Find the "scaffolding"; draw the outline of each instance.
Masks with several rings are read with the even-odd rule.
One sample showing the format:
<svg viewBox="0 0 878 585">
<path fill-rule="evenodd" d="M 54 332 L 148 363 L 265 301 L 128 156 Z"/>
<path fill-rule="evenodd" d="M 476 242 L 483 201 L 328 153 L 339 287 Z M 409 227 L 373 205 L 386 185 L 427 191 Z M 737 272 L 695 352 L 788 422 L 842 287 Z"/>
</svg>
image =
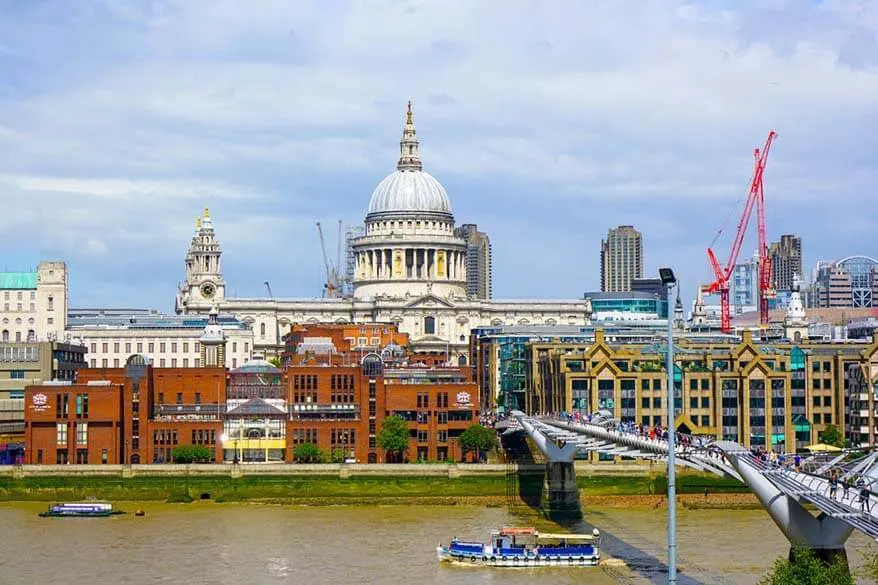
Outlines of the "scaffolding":
<svg viewBox="0 0 878 585">
<path fill-rule="evenodd" d="M 353 282 L 356 275 L 356 259 L 353 247 L 354 241 L 365 234 L 363 225 L 349 226 L 345 229 L 345 272 L 342 290 L 344 297 L 353 297 Z"/>
</svg>

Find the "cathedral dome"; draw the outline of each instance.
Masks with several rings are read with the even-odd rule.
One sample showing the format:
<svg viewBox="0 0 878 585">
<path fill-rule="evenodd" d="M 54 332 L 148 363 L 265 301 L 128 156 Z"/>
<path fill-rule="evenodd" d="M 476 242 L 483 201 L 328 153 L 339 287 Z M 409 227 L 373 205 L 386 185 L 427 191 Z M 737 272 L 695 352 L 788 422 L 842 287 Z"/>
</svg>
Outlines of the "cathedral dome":
<svg viewBox="0 0 878 585">
<path fill-rule="evenodd" d="M 368 214 L 416 213 L 439 214 L 450 216 L 452 212 L 448 195 L 440 182 L 428 173 L 423 171 L 419 151 L 420 145 L 416 135 L 411 106 L 409 101 L 404 130 L 400 145 L 400 156 L 397 166 L 397 171 L 384 178 L 375 189 L 370 200 Z"/>
<path fill-rule="evenodd" d="M 450 214 L 452 210 L 448 196 L 444 188 L 438 180 L 428 173 L 420 170 L 398 170 L 381 181 L 372 194 L 368 213 L 405 212 L 429 212 Z"/>
</svg>

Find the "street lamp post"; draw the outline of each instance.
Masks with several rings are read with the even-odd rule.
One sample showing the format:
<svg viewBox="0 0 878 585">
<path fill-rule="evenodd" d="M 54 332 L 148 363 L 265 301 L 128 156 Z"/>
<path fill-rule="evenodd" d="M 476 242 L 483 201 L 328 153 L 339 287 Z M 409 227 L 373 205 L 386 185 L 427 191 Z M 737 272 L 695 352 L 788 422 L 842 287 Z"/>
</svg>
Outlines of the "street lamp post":
<svg viewBox="0 0 878 585">
<path fill-rule="evenodd" d="M 226 433 L 223 433 L 220 438 L 223 444 L 231 442 L 233 447 L 233 464 L 238 464 L 238 437 L 233 437 Z"/>
<path fill-rule="evenodd" d="M 674 406 L 674 371 L 673 348 L 673 323 L 668 305 L 667 318 L 668 323 L 666 367 L 667 375 L 667 413 L 668 421 L 667 425 L 668 439 L 668 576 L 668 584 L 673 585 L 677 584 L 676 573 L 676 516 L 675 445 Z M 667 298 L 669 303 L 672 296 L 671 292 L 676 283 L 676 279 L 672 269 L 668 268 L 659 268 L 660 281 L 667 287 Z"/>
</svg>

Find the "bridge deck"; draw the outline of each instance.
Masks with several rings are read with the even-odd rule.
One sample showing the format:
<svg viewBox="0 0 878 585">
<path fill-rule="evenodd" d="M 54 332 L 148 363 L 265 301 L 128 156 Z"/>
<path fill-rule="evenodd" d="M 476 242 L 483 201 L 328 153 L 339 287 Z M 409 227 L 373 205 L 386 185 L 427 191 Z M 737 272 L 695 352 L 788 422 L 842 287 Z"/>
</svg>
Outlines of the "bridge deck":
<svg viewBox="0 0 878 585">
<path fill-rule="evenodd" d="M 677 463 L 721 475 L 727 475 L 743 481 L 738 469 L 742 464 L 751 467 L 768 480 L 782 493 L 798 501 L 807 501 L 828 516 L 835 518 L 878 540 L 878 499 L 869 491 L 864 505 L 860 500 L 860 488 L 854 485 L 847 495 L 840 485 L 834 497 L 830 497 L 830 474 L 844 473 L 845 477 L 861 476 L 871 483 L 878 482 L 872 474 L 878 462 L 878 455 L 871 455 L 842 467 L 836 464 L 842 457 L 829 462 L 814 457 L 814 474 L 767 463 L 736 443 L 702 441 L 693 439 L 688 446 L 677 445 L 674 451 Z M 516 412 L 515 417 L 519 422 L 515 430 L 527 429 L 540 434 L 556 446 L 563 447 L 573 443 L 580 449 L 658 460 L 667 460 L 669 445 L 666 440 L 631 432 L 612 418 L 603 417 L 598 423 L 531 417 Z M 545 445 L 550 451 L 553 445 Z"/>
</svg>

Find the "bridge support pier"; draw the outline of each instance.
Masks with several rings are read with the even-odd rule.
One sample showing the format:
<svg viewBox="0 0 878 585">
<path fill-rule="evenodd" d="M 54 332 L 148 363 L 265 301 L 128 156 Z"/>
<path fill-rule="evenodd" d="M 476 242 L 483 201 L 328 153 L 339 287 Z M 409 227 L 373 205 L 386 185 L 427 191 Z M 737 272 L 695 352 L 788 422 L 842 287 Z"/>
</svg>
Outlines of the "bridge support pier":
<svg viewBox="0 0 878 585">
<path fill-rule="evenodd" d="M 541 508 L 544 515 L 548 518 L 554 520 L 580 520 L 582 516 L 578 485 L 576 480 L 574 464 L 572 461 L 547 461 L 546 466 L 543 493 L 541 499 Z"/>
</svg>

